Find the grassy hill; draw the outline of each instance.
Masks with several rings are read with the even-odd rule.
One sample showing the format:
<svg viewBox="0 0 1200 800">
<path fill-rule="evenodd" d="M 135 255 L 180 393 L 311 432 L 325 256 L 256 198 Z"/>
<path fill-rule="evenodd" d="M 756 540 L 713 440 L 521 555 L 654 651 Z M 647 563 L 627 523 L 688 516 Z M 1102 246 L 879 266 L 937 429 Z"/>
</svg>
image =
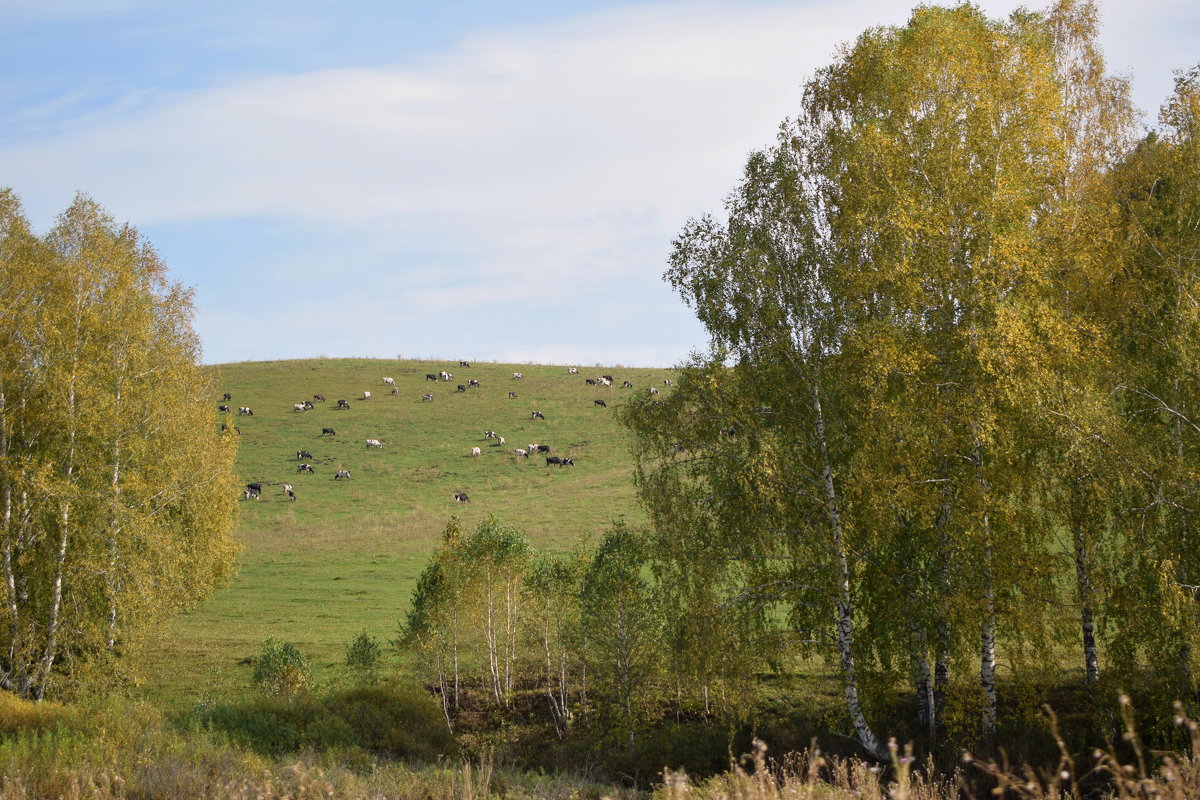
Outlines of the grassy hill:
<svg viewBox="0 0 1200 800">
<path fill-rule="evenodd" d="M 352 359 L 319 359 L 231 364 L 216 367 L 234 413 L 230 418 L 216 411 L 221 398 L 213 397 L 214 425 L 225 421 L 241 429 L 238 471 L 244 481 L 265 484 L 261 500 L 243 502 L 237 534 L 245 547 L 234 582 L 193 612 L 173 621 L 148 642 L 139 662 L 145 696 L 168 707 L 185 708 L 198 702 L 235 696 L 249 683 L 250 666 L 245 662 L 269 635 L 294 642 L 323 670 L 332 669 L 343 659 L 347 643 L 362 630 L 385 640 L 394 639 L 416 579 L 451 515 L 458 514 L 469 527 L 490 512 L 521 526 L 538 546 L 568 551 L 583 537 L 598 535 L 614 520 L 643 521 L 632 486 L 628 437 L 612 413 L 625 397 L 663 385 L 671 370 L 610 367 L 583 368 L 574 376 L 563 366 L 475 363 L 466 368 L 447 362 Z M 512 452 L 533 443 L 550 445 L 553 455 L 573 457 L 576 467 L 546 466 L 545 456 L 522 459 Z M 297 474 L 296 451 L 311 450 L 315 474 Z M 294 411 L 292 405 L 320 394 L 328 398 L 306 413 Z M 588 386 L 584 379 L 613 374 L 614 387 Z M 444 369 L 455 375 L 453 381 L 431 383 L 424 376 Z M 508 441 L 502 448 L 482 435 L 492 429 Z M 290 503 L 281 490 L 284 482 L 294 485 L 297 500 Z M 351 470 L 351 480 L 333 480 L 337 469 Z M 468 492 L 471 503 L 455 503 L 453 494 Z M 383 441 L 382 449 L 366 448 L 368 437 Z M 250 406 L 254 416 L 237 416 L 238 406 Z M 336 410 L 338 398 L 350 401 L 350 410 Z M 397 394 L 383 383 L 384 376 L 395 379 Z M 457 392 L 470 378 L 481 386 Z M 334 428 L 336 436 L 322 436 L 324 427 Z M 635 388 L 619 388 L 628 379 Z"/>
</svg>

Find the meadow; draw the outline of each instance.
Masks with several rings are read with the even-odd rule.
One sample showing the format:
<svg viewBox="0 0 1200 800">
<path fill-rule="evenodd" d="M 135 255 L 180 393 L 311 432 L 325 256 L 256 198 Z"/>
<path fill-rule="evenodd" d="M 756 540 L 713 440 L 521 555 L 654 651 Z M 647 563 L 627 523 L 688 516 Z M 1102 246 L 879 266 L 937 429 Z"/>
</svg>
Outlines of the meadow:
<svg viewBox="0 0 1200 800">
<path fill-rule="evenodd" d="M 613 417 L 615 408 L 634 392 L 668 391 L 669 369 L 580 366 L 579 374 L 569 374 L 566 366 L 434 361 L 322 358 L 215 365 L 219 387 L 233 398 L 212 397 L 214 427 L 224 423 L 241 429 L 237 469 L 242 481 L 263 483 L 262 498 L 242 502 L 237 534 L 243 546 L 233 581 L 194 610 L 172 621 L 145 642 L 134 670 L 142 681 L 139 695 L 173 712 L 239 696 L 250 686 L 251 662 L 268 636 L 295 643 L 312 661 L 319 677 L 332 674 L 344 659 L 347 643 L 362 631 L 385 641 L 395 638 L 416 580 L 452 514 L 470 526 L 492 513 L 523 528 L 534 544 L 563 553 L 602 533 L 613 521 L 644 522 L 633 488 L 629 436 Z M 522 459 L 512 451 L 532 443 L 550 445 L 553 455 L 572 457 L 575 467 L 547 466 L 543 455 Z M 298 474 L 297 450 L 310 450 L 315 474 Z M 328 399 L 306 412 L 295 412 L 292 405 L 321 393 Z M 604 373 L 616 378 L 613 387 L 586 384 Z M 429 382 L 425 374 L 449 370 L 454 380 Z M 506 439 L 505 446 L 483 438 L 489 429 Z M 295 502 L 283 496 L 283 483 L 294 485 Z M 351 470 L 351 480 L 333 480 L 338 469 Z M 454 492 L 467 492 L 470 503 L 455 503 Z M 368 437 L 382 441 L 382 449 L 366 448 Z M 336 410 L 338 398 L 349 400 L 350 410 Z M 397 394 L 383 383 L 384 376 L 395 379 Z M 242 405 L 253 409 L 252 417 L 236 413 Z M 223 403 L 232 407 L 230 416 L 215 410 Z M 471 378 L 481 385 L 457 392 Z M 321 436 L 324 427 L 334 427 L 336 436 Z"/>
</svg>

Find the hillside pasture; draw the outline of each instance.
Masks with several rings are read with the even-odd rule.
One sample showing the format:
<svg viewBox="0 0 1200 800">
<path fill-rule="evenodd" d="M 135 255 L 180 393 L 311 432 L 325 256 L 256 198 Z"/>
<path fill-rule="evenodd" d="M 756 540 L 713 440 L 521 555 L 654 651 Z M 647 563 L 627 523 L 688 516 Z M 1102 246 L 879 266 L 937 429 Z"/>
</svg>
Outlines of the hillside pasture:
<svg viewBox="0 0 1200 800">
<path fill-rule="evenodd" d="M 632 484 L 629 439 L 614 417 L 615 408 L 634 393 L 662 386 L 670 370 L 596 367 L 569 374 L 566 366 L 484 363 L 350 359 L 320 359 L 220 365 L 220 392 L 212 398 L 215 422 L 240 428 L 239 475 L 244 483 L 263 483 L 261 499 L 242 501 L 238 535 L 244 547 L 233 582 L 196 610 L 170 623 L 143 649 L 140 665 L 148 698 L 180 708 L 236 694 L 249 683 L 250 659 L 269 635 L 295 643 L 325 671 L 342 661 L 347 643 L 362 630 L 385 640 L 394 639 L 415 581 L 452 514 L 471 527 L 490 512 L 521 526 L 538 546 L 568 552 L 582 538 L 600 534 L 613 520 L 644 521 Z M 548 444 L 553 455 L 573 458 L 575 467 L 547 466 L 544 453 L 522 458 L 513 452 L 530 444 Z M 328 398 L 304 413 L 293 408 L 316 394 Z M 614 387 L 588 385 L 584 379 L 613 374 Z M 453 373 L 452 381 L 427 381 L 426 374 Z M 504 446 L 483 436 L 487 430 L 505 438 Z M 283 483 L 294 486 L 295 502 L 284 496 Z M 297 473 L 300 462 L 313 465 L 314 474 Z M 333 479 L 339 469 L 350 470 L 350 480 Z M 469 503 L 454 502 L 456 491 L 469 494 Z M 237 415 L 240 406 L 253 408 L 254 416 Z M 311 451 L 312 459 L 296 460 L 299 450 Z M 471 378 L 481 385 L 458 392 Z M 221 404 L 231 405 L 232 415 L 216 411 Z M 337 410 L 338 399 L 348 400 L 350 409 Z M 367 439 L 379 439 L 382 448 L 367 447 Z M 393 377 L 397 393 L 382 381 Z"/>
</svg>

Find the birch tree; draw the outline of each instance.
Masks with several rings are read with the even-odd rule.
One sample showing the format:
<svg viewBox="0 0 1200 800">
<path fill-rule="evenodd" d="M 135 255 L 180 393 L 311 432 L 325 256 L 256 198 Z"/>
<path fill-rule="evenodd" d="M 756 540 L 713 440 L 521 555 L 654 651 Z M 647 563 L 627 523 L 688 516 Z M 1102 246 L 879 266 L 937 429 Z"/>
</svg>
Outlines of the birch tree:
<svg viewBox="0 0 1200 800">
<path fill-rule="evenodd" d="M 859 674 L 864 651 L 875 664 L 908 662 L 921 725 L 934 735 L 954 663 L 973 649 L 980 737 L 989 743 L 996 726 L 998 649 L 1006 639 L 1012 655 L 1044 653 L 1057 632 L 1055 528 L 1037 502 L 1040 470 L 1062 468 L 1071 441 L 1092 441 L 1114 409 L 1097 401 L 1095 374 L 1071 366 L 1105 338 L 1090 296 L 1074 296 L 1094 278 L 1102 246 L 1083 251 L 1089 191 L 1120 148 L 1129 116 L 1125 86 L 1103 76 L 1091 4 L 1062 1 L 1044 15 L 1022 11 L 1003 21 L 988 20 L 975 6 L 916 9 L 906 27 L 870 29 L 807 83 L 801 113 L 782 125 L 777 145 L 749 157 L 742 182 L 726 201 L 725 223 L 708 216 L 689 223 L 675 242 L 667 277 L 706 325 L 713 345 L 708 365 L 698 365 L 696 377 L 719 382 L 733 399 L 722 413 L 743 416 L 738 426 L 742 487 L 709 455 L 691 481 L 654 500 L 688 455 L 673 456 L 661 445 L 694 428 L 682 415 L 656 417 L 670 431 L 652 435 L 652 423 L 630 422 L 654 448 L 642 459 L 640 479 L 651 505 L 689 502 L 739 511 L 728 518 L 747 542 L 805 543 L 792 549 L 798 619 L 813 605 L 830 613 L 850 722 L 865 750 L 884 755 L 863 708 Z M 1081 609 L 1090 604 L 1086 568 L 1079 575 Z M 1084 471 L 1080 475 L 1094 487 L 1108 472 Z M 1075 382 L 1086 388 L 1078 398 L 1060 391 Z M 864 624 L 870 628 L 870 649 L 859 644 Z M 647 400 L 636 414 L 656 418 Z M 1075 246 L 1064 255 L 1052 255 L 1063 242 Z M 752 492 L 758 504 L 731 499 Z M 762 525 L 776 536 L 750 535 Z"/>
<path fill-rule="evenodd" d="M 32 237 L 11 192 L 0 193 L 0 283 L 8 312 L 0 316 L 4 349 L 0 360 L 0 495 L 3 499 L 4 630 L 8 634 L 0 664 L 0 684 L 24 696 L 41 697 L 85 665 L 114 664 L 142 628 L 198 601 L 227 579 L 236 548 L 231 536 L 235 510 L 234 439 L 215 432 L 211 417 L 212 381 L 198 366 L 199 342 L 191 328 L 190 293 L 168 281 L 164 265 L 133 227 L 117 225 L 95 202 L 79 196 L 45 238 Z"/>
</svg>

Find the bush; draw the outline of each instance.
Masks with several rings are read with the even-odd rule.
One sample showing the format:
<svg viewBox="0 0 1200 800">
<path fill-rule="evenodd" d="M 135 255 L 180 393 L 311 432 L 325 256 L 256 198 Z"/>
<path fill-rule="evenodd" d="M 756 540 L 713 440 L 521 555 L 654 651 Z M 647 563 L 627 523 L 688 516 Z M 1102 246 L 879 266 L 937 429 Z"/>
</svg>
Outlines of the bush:
<svg viewBox="0 0 1200 800">
<path fill-rule="evenodd" d="M 0 735 L 28 732 L 45 731 L 73 718 L 71 710 L 61 704 L 48 701 L 36 702 L 22 699 L 11 692 L 0 690 Z"/>
<path fill-rule="evenodd" d="M 308 662 L 292 643 L 282 643 L 273 638 L 268 638 L 263 645 L 263 650 L 256 660 L 252 678 L 253 682 L 267 694 L 274 697 L 291 698 L 309 689 L 312 683 L 312 671 Z"/>
<path fill-rule="evenodd" d="M 417 687 L 373 686 L 338 691 L 323 698 L 308 696 L 289 699 L 278 697 L 257 698 L 245 703 L 216 706 L 202 712 L 199 720 L 205 727 L 225 733 L 233 740 L 261 754 L 276 757 L 305 750 L 340 749 L 358 749 L 382 756 L 424 761 L 432 761 L 455 750 L 454 740 L 446 727 L 436 700 Z"/>
<path fill-rule="evenodd" d="M 376 639 L 363 632 L 358 635 L 347 648 L 346 665 L 361 683 L 374 683 L 378 681 L 379 670 L 382 657 L 382 647 Z"/>
</svg>

